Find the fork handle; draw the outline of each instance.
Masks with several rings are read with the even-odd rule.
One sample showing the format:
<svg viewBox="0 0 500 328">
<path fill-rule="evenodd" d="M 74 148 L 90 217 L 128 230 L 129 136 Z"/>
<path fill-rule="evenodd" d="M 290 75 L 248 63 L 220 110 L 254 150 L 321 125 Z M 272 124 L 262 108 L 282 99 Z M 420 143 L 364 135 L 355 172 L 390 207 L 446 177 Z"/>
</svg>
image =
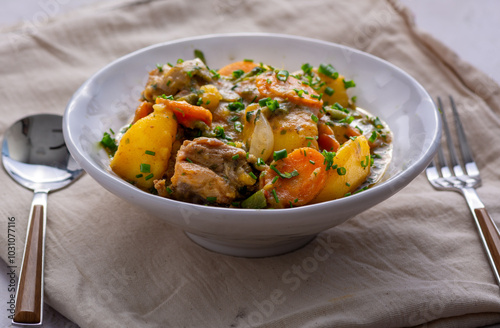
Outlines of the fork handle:
<svg viewBox="0 0 500 328">
<path fill-rule="evenodd" d="M 490 252 L 491 258 L 495 267 L 497 272 L 497 277 L 500 272 L 500 235 L 495 224 L 491 218 L 486 208 L 475 208 L 474 211 L 478 220 L 480 227 L 487 245 Z"/>
</svg>

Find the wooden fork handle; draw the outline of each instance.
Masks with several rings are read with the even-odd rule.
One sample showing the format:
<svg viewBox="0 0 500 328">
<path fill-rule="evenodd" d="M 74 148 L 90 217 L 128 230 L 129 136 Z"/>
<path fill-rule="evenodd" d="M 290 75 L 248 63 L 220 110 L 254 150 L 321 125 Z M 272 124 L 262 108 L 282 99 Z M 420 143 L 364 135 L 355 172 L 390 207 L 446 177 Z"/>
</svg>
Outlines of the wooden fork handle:
<svg viewBox="0 0 500 328">
<path fill-rule="evenodd" d="M 23 259 L 20 274 L 16 299 L 16 303 L 13 321 L 15 323 L 37 324 L 42 322 L 43 300 L 43 272 L 45 228 L 46 212 L 46 193 L 36 194 L 33 201 L 30 215 Z"/>
<path fill-rule="evenodd" d="M 485 208 L 475 208 L 474 211 L 477 217 L 480 227 L 494 263 L 493 263 L 497 271 L 497 274 L 500 273 L 500 236 L 496 226 Z"/>
</svg>

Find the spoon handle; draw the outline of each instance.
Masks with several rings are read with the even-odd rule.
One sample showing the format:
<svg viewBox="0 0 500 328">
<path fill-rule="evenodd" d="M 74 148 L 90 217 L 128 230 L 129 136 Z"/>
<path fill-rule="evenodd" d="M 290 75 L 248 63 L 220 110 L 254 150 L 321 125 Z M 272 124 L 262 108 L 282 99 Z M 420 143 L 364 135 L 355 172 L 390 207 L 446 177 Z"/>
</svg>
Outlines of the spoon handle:
<svg viewBox="0 0 500 328">
<path fill-rule="evenodd" d="M 35 193 L 31 207 L 30 218 L 27 233 L 23 258 L 16 297 L 16 305 L 13 320 L 14 323 L 25 323 L 30 324 L 42 322 L 43 304 L 43 278 L 44 256 L 45 231 L 46 221 L 47 191 L 35 191 Z"/>
</svg>

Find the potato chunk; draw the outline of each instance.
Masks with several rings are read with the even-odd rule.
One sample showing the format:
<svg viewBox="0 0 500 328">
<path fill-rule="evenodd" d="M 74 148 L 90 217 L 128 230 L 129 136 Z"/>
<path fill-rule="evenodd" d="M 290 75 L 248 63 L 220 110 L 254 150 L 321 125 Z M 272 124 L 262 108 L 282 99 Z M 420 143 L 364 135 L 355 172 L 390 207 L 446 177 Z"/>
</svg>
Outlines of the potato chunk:
<svg viewBox="0 0 500 328">
<path fill-rule="evenodd" d="M 125 180 L 134 184 L 138 187 L 146 190 L 152 188 L 155 180 L 161 178 L 167 169 L 172 147 L 177 131 L 177 122 L 172 111 L 162 104 L 153 105 L 154 112 L 139 120 L 129 128 L 120 141 L 118 149 L 110 164 L 111 169 L 118 175 Z"/>
<path fill-rule="evenodd" d="M 310 111 L 302 111 L 296 110 L 284 115 L 274 116 L 270 121 L 274 136 L 274 151 L 278 151 L 284 149 L 289 153 L 298 148 L 307 147 L 318 149 L 317 139 L 318 133 L 318 128 L 317 123 L 312 120 Z"/>
<path fill-rule="evenodd" d="M 349 97 L 346 90 L 344 83 L 344 76 L 340 75 L 335 79 L 332 78 L 320 73 L 317 73 L 321 80 L 325 82 L 325 85 L 321 88 L 319 92 L 323 94 L 322 100 L 326 103 L 332 105 L 338 103 L 343 107 L 349 107 Z M 324 90 L 328 87 L 333 90 L 333 94 L 330 95 Z"/>
<path fill-rule="evenodd" d="M 317 203 L 331 200 L 343 197 L 347 193 L 352 192 L 358 188 L 366 179 L 370 172 L 370 148 L 367 139 L 363 136 L 359 136 L 354 140 L 350 139 L 340 148 L 333 160 L 333 168 L 336 164 L 336 169 L 330 169 L 326 184 L 324 188 L 311 203 Z M 340 176 L 339 172 L 344 174 Z"/>
</svg>

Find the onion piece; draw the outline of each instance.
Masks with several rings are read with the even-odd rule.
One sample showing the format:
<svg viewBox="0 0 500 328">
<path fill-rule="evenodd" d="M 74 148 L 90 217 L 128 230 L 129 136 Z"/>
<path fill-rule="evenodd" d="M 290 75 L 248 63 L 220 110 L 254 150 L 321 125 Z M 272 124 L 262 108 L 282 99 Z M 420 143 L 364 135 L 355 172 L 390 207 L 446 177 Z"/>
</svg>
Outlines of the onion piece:
<svg viewBox="0 0 500 328">
<path fill-rule="evenodd" d="M 252 155 L 265 161 L 272 155 L 274 147 L 274 137 L 272 129 L 270 124 L 264 115 L 261 112 L 256 119 L 255 125 L 250 142 L 250 146 L 249 153 Z"/>
</svg>

